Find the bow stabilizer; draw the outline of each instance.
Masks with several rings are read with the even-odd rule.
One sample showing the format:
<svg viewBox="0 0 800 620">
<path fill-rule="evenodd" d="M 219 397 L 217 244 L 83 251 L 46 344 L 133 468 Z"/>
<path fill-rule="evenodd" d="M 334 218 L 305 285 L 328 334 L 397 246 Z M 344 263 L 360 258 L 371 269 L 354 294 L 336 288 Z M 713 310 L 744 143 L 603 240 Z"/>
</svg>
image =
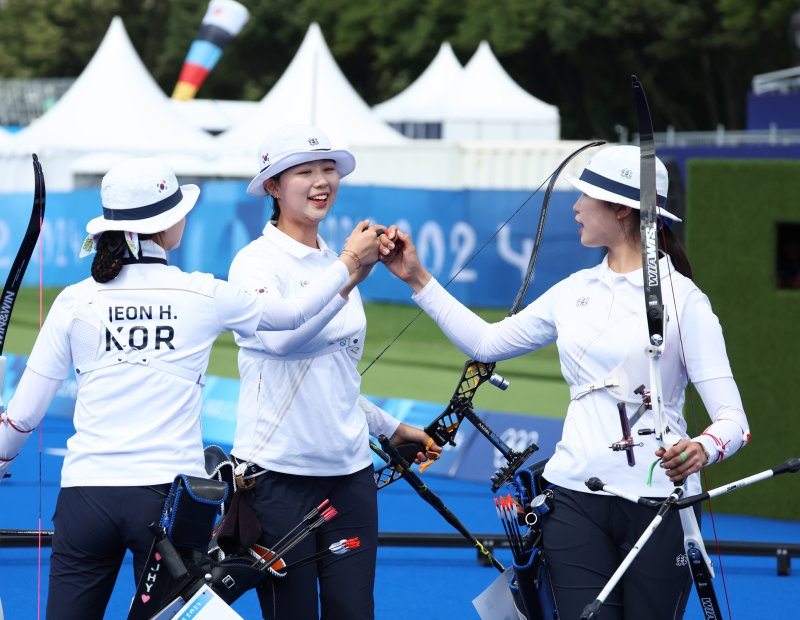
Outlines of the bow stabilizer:
<svg viewBox="0 0 800 620">
<path fill-rule="evenodd" d="M 380 443 L 380 448 L 370 441 L 371 449 L 387 462 L 388 466 L 399 471 L 402 478 L 428 503 L 455 529 L 467 540 L 500 572 L 504 572 L 505 568 L 492 554 L 463 524 L 442 501 L 417 475 L 411 468 L 409 463 L 390 442 L 385 436 L 381 435 L 378 439 Z"/>
</svg>

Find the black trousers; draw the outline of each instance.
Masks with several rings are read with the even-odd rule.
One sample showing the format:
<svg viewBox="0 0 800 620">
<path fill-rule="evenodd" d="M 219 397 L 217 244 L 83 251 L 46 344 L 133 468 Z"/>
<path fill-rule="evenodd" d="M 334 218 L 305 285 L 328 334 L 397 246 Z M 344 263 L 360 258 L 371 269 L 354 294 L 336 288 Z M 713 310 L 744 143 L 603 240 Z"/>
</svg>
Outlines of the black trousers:
<svg viewBox="0 0 800 620">
<path fill-rule="evenodd" d="M 346 476 L 318 477 L 297 476 L 270 471 L 256 478 L 256 486 L 244 496 L 258 516 L 264 533 L 262 542 L 270 548 L 326 498 L 339 514 L 282 557 L 288 564 L 329 548 L 332 543 L 358 536 L 361 547 L 342 556 L 335 555 L 295 570 L 290 569 L 284 578 L 268 580 L 257 589 L 263 617 L 268 620 L 314 620 L 321 617 L 325 620 L 372 620 L 374 616 L 373 592 L 376 564 L 378 523 L 377 514 L 377 490 L 373 475 L 373 466 Z"/>
<path fill-rule="evenodd" d="M 617 497 L 580 492 L 554 487 L 554 509 L 543 519 L 543 543 L 560 620 L 577 620 L 586 605 L 594 601 L 656 514 L 654 510 Z M 669 511 L 604 604 L 601 613 L 603 620 L 670 620 L 682 618 L 691 588 L 691 577 L 683 549 L 683 533 L 678 511 Z M 699 506 L 695 511 L 699 519 Z"/>
<path fill-rule="evenodd" d="M 102 620 L 116 581 L 126 550 L 131 550 L 134 557 L 134 582 L 131 589 L 132 596 L 137 582 L 143 570 L 154 537 L 147 525 L 159 520 L 170 484 L 149 487 L 68 487 L 60 490 L 53 519 L 55 530 L 52 548 L 46 618 L 50 620 Z"/>
</svg>

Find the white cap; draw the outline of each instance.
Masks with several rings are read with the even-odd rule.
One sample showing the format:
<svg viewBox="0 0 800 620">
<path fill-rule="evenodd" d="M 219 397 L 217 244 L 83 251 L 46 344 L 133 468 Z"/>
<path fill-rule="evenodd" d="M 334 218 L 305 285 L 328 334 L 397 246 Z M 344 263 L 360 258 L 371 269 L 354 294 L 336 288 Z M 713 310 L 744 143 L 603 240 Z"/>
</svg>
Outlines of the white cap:
<svg viewBox="0 0 800 620">
<path fill-rule="evenodd" d="M 312 161 L 325 160 L 333 160 L 340 179 L 351 173 L 355 167 L 355 158 L 348 150 L 333 150 L 329 139 L 325 133 L 317 127 L 305 125 L 287 125 L 268 134 L 264 139 L 259 149 L 258 158 L 259 173 L 253 178 L 247 189 L 247 193 L 254 196 L 264 196 L 268 194 L 263 186 L 264 181 L 277 175 L 291 167 Z"/>
<path fill-rule="evenodd" d="M 139 158 L 129 160 L 111 169 L 103 178 L 101 186 L 101 197 L 103 208 L 103 215 L 88 221 L 86 228 L 87 233 L 94 235 L 107 231 L 125 231 L 143 234 L 152 234 L 166 230 L 178 222 L 194 207 L 201 191 L 197 185 L 179 185 L 174 173 L 166 163 L 156 158 Z"/>
<path fill-rule="evenodd" d="M 577 189 L 591 198 L 640 209 L 640 148 L 632 145 L 619 145 L 606 148 L 596 153 L 578 178 L 565 173 L 565 179 Z M 662 161 L 656 157 L 656 177 L 657 211 L 660 216 L 676 221 L 682 220 L 665 209 L 667 199 L 669 182 L 667 170 Z"/>
</svg>

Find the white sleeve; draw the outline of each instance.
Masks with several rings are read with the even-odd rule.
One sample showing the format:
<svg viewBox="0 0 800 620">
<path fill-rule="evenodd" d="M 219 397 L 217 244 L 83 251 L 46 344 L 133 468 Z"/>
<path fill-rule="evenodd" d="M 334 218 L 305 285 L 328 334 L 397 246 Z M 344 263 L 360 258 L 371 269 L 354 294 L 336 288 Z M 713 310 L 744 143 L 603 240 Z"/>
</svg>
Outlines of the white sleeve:
<svg viewBox="0 0 800 620">
<path fill-rule="evenodd" d="M 75 288 L 70 286 L 61 291 L 54 302 L 38 335 L 32 349 L 27 362 L 27 367 L 40 375 L 52 379 L 62 381 L 71 376 L 73 367 L 72 352 L 70 338 L 75 306 Z"/>
<path fill-rule="evenodd" d="M 268 329 L 279 330 L 296 329 L 326 307 L 338 294 L 349 279 L 349 270 L 342 261 L 336 260 L 323 273 L 304 289 L 303 293 L 294 298 L 280 298 L 269 295 L 265 296 L 267 301 L 257 328 L 264 330 Z"/>
<path fill-rule="evenodd" d="M 707 297 L 698 288 L 689 294 L 682 308 L 679 325 L 681 332 L 680 340 L 683 350 L 689 379 L 696 384 L 709 380 L 733 376 L 727 354 L 721 325 L 718 318 L 714 313 Z"/>
<path fill-rule="evenodd" d="M 321 331 L 341 309 L 345 307 L 348 301 L 340 295 L 336 295 L 321 311 L 296 329 L 277 331 L 259 331 L 255 335 L 265 351 L 273 355 L 280 356 L 288 355 L 296 351 L 307 343 Z"/>
<path fill-rule="evenodd" d="M 296 297 L 285 298 L 269 293 L 254 294 L 246 290 L 241 290 L 239 282 L 230 283 L 219 281 L 217 285 L 230 289 L 215 296 L 219 315 L 223 317 L 238 317 L 238 320 L 224 320 L 226 327 L 246 336 L 252 335 L 257 329 L 266 330 L 290 330 L 298 328 L 333 302 L 349 279 L 349 271 L 342 261 L 337 260 Z M 242 313 L 240 309 L 249 307 L 256 312 Z"/>
<path fill-rule="evenodd" d="M 394 434 L 401 422 L 387 412 L 362 396 L 359 396 L 358 403 L 359 406 L 365 414 L 370 435 L 377 438 L 381 434 L 389 438 Z"/>
<path fill-rule="evenodd" d="M 21 378 L 6 412 L 0 416 L 0 481 L 12 460 L 17 456 L 25 442 L 40 422 L 53 398 L 61 385 L 62 381 L 45 377 L 26 367 Z"/>
<path fill-rule="evenodd" d="M 551 343 L 557 335 L 552 315 L 552 306 L 556 297 L 549 291 L 533 302 L 520 312 L 497 323 L 490 324 L 468 309 L 443 288 L 436 279 L 432 279 L 412 298 L 439 326 L 448 338 L 465 354 L 478 361 L 491 362 L 513 358 Z"/>
<path fill-rule="evenodd" d="M 750 436 L 749 424 L 744 411 L 740 395 L 736 384 L 732 376 L 697 382 L 695 386 L 712 420 L 712 424 L 698 437 L 691 439 L 702 444 L 709 455 L 709 464 L 719 461 L 730 456 L 749 442 Z"/>
</svg>

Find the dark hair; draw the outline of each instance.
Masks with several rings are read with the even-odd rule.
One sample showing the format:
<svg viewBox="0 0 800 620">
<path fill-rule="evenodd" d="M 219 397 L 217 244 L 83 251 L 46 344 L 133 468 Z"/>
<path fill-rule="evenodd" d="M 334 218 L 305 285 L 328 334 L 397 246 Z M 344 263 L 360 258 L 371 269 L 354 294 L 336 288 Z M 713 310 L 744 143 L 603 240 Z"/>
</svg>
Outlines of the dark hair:
<svg viewBox="0 0 800 620">
<path fill-rule="evenodd" d="M 123 261 L 127 247 L 125 240 L 123 231 L 107 231 L 102 233 L 97 242 L 97 251 L 92 263 L 91 274 L 94 280 L 100 283 L 105 283 L 110 281 L 117 277 L 123 266 Z"/>
<path fill-rule="evenodd" d="M 658 249 L 668 255 L 676 270 L 687 278 L 692 279 L 692 269 L 684 247 L 680 240 L 672 231 L 665 218 L 661 217 L 659 220 L 659 230 L 657 234 L 658 242 Z M 638 234 L 640 224 L 640 217 L 641 213 L 638 209 L 634 209 L 634 218 L 635 228 Z"/>
<path fill-rule="evenodd" d="M 676 270 L 687 278 L 692 279 L 692 269 L 687 255 L 684 246 L 668 225 L 662 225 L 658 235 L 659 243 L 659 249 L 668 254 Z"/>
<path fill-rule="evenodd" d="M 272 203 L 272 215 L 270 219 L 271 221 L 278 222 L 281 214 L 281 211 L 278 199 L 268 193 L 268 196 L 270 196 Z M 270 178 L 277 184 L 278 183 L 281 175 L 280 173 Z"/>
<path fill-rule="evenodd" d="M 127 245 L 123 231 L 104 231 L 97 242 L 97 250 L 91 266 L 91 275 L 96 282 L 105 283 L 115 279 L 119 274 L 122 268 L 126 263 Z M 139 241 L 156 238 L 159 233 L 154 234 L 138 234 Z"/>
<path fill-rule="evenodd" d="M 281 212 L 279 203 L 277 199 L 273 196 L 271 196 L 272 202 L 272 215 L 270 220 L 277 222 L 279 219 Z"/>
</svg>

